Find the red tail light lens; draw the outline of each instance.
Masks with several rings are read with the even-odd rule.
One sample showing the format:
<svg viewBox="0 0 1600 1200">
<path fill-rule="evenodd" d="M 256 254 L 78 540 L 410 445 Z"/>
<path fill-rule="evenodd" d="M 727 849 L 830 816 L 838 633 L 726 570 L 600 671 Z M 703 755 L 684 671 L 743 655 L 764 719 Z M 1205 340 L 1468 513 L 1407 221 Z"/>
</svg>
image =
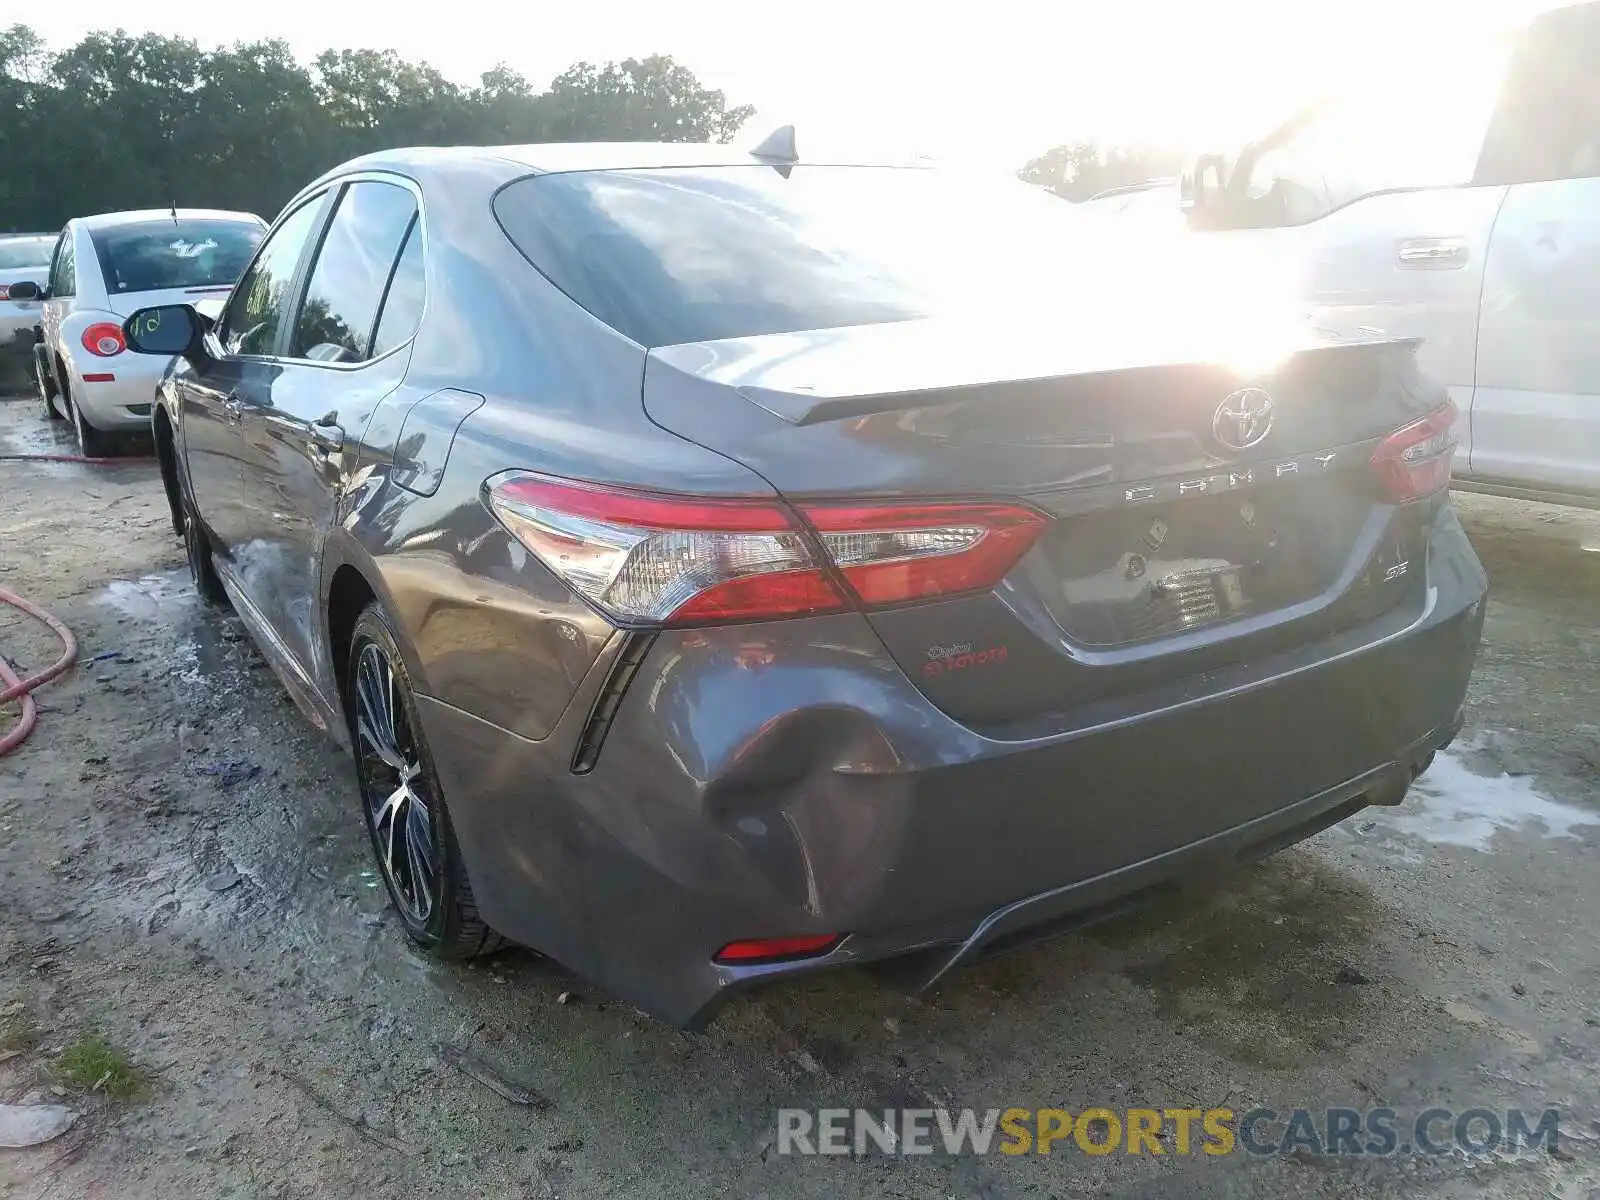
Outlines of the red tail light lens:
<svg viewBox="0 0 1600 1200">
<path fill-rule="evenodd" d="M 640 492 L 522 472 L 507 472 L 486 482 L 486 503 L 513 535 L 575 591 L 618 624 L 683 624 L 770 619 L 841 610 L 849 605 L 831 570 L 835 567 L 863 605 L 880 606 L 991 589 L 1029 548 L 1048 522 L 1042 514 L 1019 505 L 970 503 L 812 504 L 801 509 L 827 555 L 818 557 L 810 529 L 777 499 L 708 499 Z"/>
<path fill-rule="evenodd" d="M 762 619 L 843 609 L 844 599 L 817 564 L 788 511 L 779 502 L 758 499 L 715 500 L 644 493 L 514 472 L 488 482 L 487 497 L 491 508 L 517 538 L 570 586 L 608 616 L 621 623 L 680 623 Z"/>
<path fill-rule="evenodd" d="M 124 333 L 120 326 L 106 322 L 92 324 L 87 327 L 81 336 L 81 343 L 88 352 L 99 357 L 113 357 L 123 352 L 126 348 Z"/>
<path fill-rule="evenodd" d="M 901 505 L 805 505 L 800 510 L 820 534 L 825 549 L 863 605 L 878 606 L 949 596 L 993 588 L 1032 545 L 1049 521 L 1034 509 L 1006 504 L 937 503 Z"/>
<path fill-rule="evenodd" d="M 782 938 L 760 939 L 731 942 L 714 955 L 714 961 L 720 964 L 746 965 L 819 956 L 831 951 L 842 938 L 836 934 L 822 934 Z"/>
<path fill-rule="evenodd" d="M 1453 454 L 1458 440 L 1455 429 L 1458 411 L 1453 402 L 1448 401 L 1424 417 L 1397 430 L 1384 439 L 1372 456 L 1371 464 L 1385 497 L 1395 503 L 1406 503 L 1433 495 L 1448 486 L 1451 476 Z"/>
<path fill-rule="evenodd" d="M 0 283 L 0 300 L 5 300 L 9 299 L 9 285 L 7 284 Z"/>
</svg>

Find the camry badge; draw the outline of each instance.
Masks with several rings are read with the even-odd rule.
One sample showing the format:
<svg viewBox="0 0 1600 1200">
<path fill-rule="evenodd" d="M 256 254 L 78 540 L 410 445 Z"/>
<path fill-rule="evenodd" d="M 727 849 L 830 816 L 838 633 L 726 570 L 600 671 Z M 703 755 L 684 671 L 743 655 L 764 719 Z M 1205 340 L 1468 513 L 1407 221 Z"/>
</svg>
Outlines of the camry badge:
<svg viewBox="0 0 1600 1200">
<path fill-rule="evenodd" d="M 1213 419 L 1212 430 L 1217 442 L 1225 448 L 1236 451 L 1247 450 L 1261 443 L 1270 433 L 1274 418 L 1275 402 L 1265 390 L 1258 387 L 1247 387 L 1229 394 L 1216 409 Z"/>
</svg>

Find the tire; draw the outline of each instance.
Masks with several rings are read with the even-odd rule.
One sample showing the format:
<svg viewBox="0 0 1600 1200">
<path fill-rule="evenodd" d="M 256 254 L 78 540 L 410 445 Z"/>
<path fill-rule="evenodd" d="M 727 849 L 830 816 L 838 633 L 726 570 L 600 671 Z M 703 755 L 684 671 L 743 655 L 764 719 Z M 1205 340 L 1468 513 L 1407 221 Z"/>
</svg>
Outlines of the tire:
<svg viewBox="0 0 1600 1200">
<path fill-rule="evenodd" d="M 52 372 L 47 375 L 35 356 L 33 361 L 32 373 L 46 420 L 55 421 L 65 420 L 62 413 L 58 411 L 55 401 L 56 387 Z"/>
<path fill-rule="evenodd" d="M 213 562 L 211 543 L 184 484 L 179 480 L 183 522 L 183 537 L 188 565 L 195 588 L 205 605 L 222 608 L 230 602 Z"/>
<path fill-rule="evenodd" d="M 170 431 L 170 427 L 157 409 L 152 422 L 152 440 L 161 476 L 163 493 L 168 506 L 170 523 L 174 534 L 180 541 L 186 538 L 186 520 L 183 500 L 184 490 L 178 467 L 176 441 Z M 164 440 L 159 430 L 164 424 L 169 431 Z"/>
<path fill-rule="evenodd" d="M 118 439 L 113 435 L 97 429 L 84 418 L 78 405 L 72 397 L 69 383 L 63 382 L 63 395 L 72 420 L 80 452 L 85 458 L 102 458 L 115 456 L 119 447 Z"/>
<path fill-rule="evenodd" d="M 431 957 L 456 962 L 490 954 L 502 948 L 506 942 L 480 918 L 433 762 L 418 721 L 415 695 L 387 615 L 372 601 L 357 618 L 350 642 L 344 704 L 348 715 L 361 811 L 379 872 L 410 940 Z"/>
</svg>

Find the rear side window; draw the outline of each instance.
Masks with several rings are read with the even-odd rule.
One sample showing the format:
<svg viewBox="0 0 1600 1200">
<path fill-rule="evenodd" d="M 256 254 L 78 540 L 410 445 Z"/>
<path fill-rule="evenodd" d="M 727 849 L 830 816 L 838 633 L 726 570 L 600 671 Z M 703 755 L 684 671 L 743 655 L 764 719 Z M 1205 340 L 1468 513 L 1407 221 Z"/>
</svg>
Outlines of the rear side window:
<svg viewBox="0 0 1600 1200">
<path fill-rule="evenodd" d="M 265 230 L 255 222 L 216 220 L 155 220 L 90 230 L 109 295 L 171 289 L 232 287 L 262 241 Z"/>
<path fill-rule="evenodd" d="M 22 237 L 0 238 L 0 270 L 12 270 L 45 267 L 49 265 L 56 239 L 48 236 Z"/>
<path fill-rule="evenodd" d="M 1071 205 L 1016 180 L 969 177 L 946 171 L 865 167 L 799 166 L 785 170 L 753 166 L 557 173 L 525 178 L 500 191 L 493 210 L 509 238 L 549 280 L 601 320 L 644 346 L 907 320 L 965 306 L 991 306 L 1044 279 L 1057 289 L 1073 222 Z"/>
<path fill-rule="evenodd" d="M 372 357 L 377 357 L 401 345 L 414 334 L 420 322 L 425 292 L 421 221 L 414 220 L 391 279 L 372 346 Z"/>
<path fill-rule="evenodd" d="M 348 185 L 340 199 L 314 263 L 289 350 L 289 356 L 329 362 L 360 362 L 368 358 L 379 308 L 417 206 L 411 192 L 400 185 L 363 181 Z"/>
<path fill-rule="evenodd" d="M 52 264 L 49 282 L 49 291 L 51 298 L 71 297 L 75 295 L 75 256 L 72 233 L 68 231 L 60 235 Z"/>
</svg>

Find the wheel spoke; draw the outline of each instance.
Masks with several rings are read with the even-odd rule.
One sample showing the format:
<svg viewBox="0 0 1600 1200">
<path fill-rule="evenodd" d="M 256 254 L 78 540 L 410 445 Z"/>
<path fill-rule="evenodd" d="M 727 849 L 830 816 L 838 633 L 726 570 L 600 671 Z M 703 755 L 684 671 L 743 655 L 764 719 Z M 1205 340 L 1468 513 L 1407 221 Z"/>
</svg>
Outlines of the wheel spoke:
<svg viewBox="0 0 1600 1200">
<path fill-rule="evenodd" d="M 406 850 L 412 901 L 419 919 L 425 920 L 432 910 L 434 881 L 432 868 L 423 845 L 413 832 L 406 837 Z"/>
<path fill-rule="evenodd" d="M 424 864 L 431 878 L 433 871 L 433 853 L 431 816 L 415 791 L 411 791 L 407 808 L 407 833 L 410 840 L 418 849 L 422 855 Z"/>
<path fill-rule="evenodd" d="M 408 768 L 398 748 L 389 743 L 375 730 L 363 704 L 362 710 L 358 715 L 358 736 L 384 764 L 393 770 L 404 775 Z"/>
<path fill-rule="evenodd" d="M 401 838 L 400 827 L 401 822 L 396 818 L 396 814 L 391 811 L 386 832 L 382 834 L 384 849 L 384 866 L 392 881 L 398 886 L 401 882 L 395 872 L 396 838 Z M 403 798 L 406 789 L 397 789 L 395 796 Z M 386 802 L 384 809 L 389 810 L 395 797 L 391 797 L 391 802 Z"/>
<path fill-rule="evenodd" d="M 386 765 L 397 771 L 403 771 L 406 765 L 395 733 L 392 699 L 392 676 L 384 678 L 386 665 L 382 655 L 370 646 L 363 654 L 358 668 L 357 685 L 358 715 L 358 733 Z"/>
<path fill-rule="evenodd" d="M 397 745 L 392 687 L 393 681 L 385 656 L 374 647 L 369 649 L 367 659 L 370 665 L 370 675 L 375 717 L 381 730 L 391 745 Z"/>
<path fill-rule="evenodd" d="M 363 654 L 358 673 L 358 685 L 359 699 L 369 718 L 375 731 L 385 737 L 389 736 L 387 713 L 384 706 L 373 655 L 369 652 Z"/>
<path fill-rule="evenodd" d="M 395 848 L 395 841 L 402 818 L 401 810 L 410 795 L 409 785 L 403 783 L 389 794 L 373 814 L 373 831 L 384 847 L 383 857 L 386 870 L 393 876 Z"/>
<path fill-rule="evenodd" d="M 401 724 L 398 717 L 401 711 L 395 692 L 395 678 L 393 670 L 387 659 L 383 658 L 382 665 L 385 704 L 388 717 L 388 727 L 396 747 L 400 749 Z"/>
</svg>

